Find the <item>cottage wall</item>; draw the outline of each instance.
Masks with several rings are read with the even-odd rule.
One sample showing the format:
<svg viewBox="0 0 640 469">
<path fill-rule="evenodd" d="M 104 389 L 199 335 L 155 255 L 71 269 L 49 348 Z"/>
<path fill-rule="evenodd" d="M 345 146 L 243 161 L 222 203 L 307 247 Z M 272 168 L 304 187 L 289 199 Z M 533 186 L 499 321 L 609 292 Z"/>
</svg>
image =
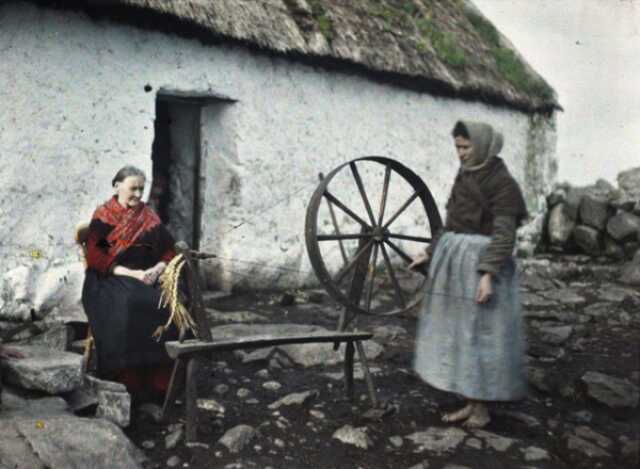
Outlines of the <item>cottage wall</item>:
<svg viewBox="0 0 640 469">
<path fill-rule="evenodd" d="M 123 164 L 135 164 L 150 173 L 156 97 L 158 92 L 206 96 L 223 96 L 234 101 L 209 101 L 202 111 L 202 219 L 200 248 L 243 262 L 223 261 L 211 281 L 227 286 L 290 287 L 313 281 L 304 243 L 304 213 L 320 171 L 326 172 L 350 159 L 364 155 L 383 155 L 399 160 L 424 178 L 442 210 L 458 165 L 449 132 L 457 118 L 486 120 L 505 133 L 504 157 L 516 178 L 525 186 L 530 209 L 538 209 L 540 197 L 554 176 L 555 131 L 551 120 L 500 107 L 433 96 L 371 81 L 363 77 L 299 64 L 229 45 L 206 46 L 198 41 L 87 18 L 84 14 L 43 10 L 26 3 L 0 6 L 0 136 L 0 275 L 1 279 L 0 318 L 27 318 L 33 311 L 39 316 L 56 305 L 65 311 L 77 310 L 83 271 L 72 236 L 75 223 L 88 220 L 96 205 L 111 196 L 110 179 Z"/>
</svg>

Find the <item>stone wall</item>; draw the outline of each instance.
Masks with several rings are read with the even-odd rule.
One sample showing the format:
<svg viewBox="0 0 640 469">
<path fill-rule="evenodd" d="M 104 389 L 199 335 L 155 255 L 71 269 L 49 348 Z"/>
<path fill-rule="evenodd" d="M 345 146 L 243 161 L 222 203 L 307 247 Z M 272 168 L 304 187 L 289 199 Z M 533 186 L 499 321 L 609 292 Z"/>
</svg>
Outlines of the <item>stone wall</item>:
<svg viewBox="0 0 640 469">
<path fill-rule="evenodd" d="M 572 187 L 567 184 L 558 185 L 547 197 L 549 209 L 546 233 L 547 249 L 558 252 L 582 252 L 595 257 L 605 257 L 615 261 L 631 261 L 622 269 L 621 280 L 627 283 L 640 285 L 640 167 L 619 173 L 617 180 L 618 188 L 603 180 L 599 180 L 593 185 L 582 187 Z"/>
<path fill-rule="evenodd" d="M 225 99 L 208 99 L 201 112 L 201 193 L 202 211 L 200 248 L 235 261 L 223 261 L 209 272 L 211 286 L 273 288 L 289 287 L 316 282 L 306 255 L 303 235 L 305 207 L 316 185 L 318 176 L 355 157 L 373 154 L 396 158 L 423 177 L 437 200 L 441 213 L 458 165 L 450 135 L 453 124 L 460 117 L 488 121 L 505 133 L 506 142 L 503 156 L 514 175 L 523 185 L 533 213 L 540 208 L 540 197 L 553 178 L 555 134 L 552 119 L 480 103 L 441 98 L 367 80 L 362 77 L 294 63 L 229 45 L 204 46 L 200 42 L 102 21 L 96 22 L 79 13 L 43 10 L 27 3 L 0 6 L 0 39 L 3 67 L 0 76 L 0 97 L 13 105 L 0 114 L 0 191 L 1 321 L 40 317 L 55 308 L 82 317 L 79 296 L 84 271 L 72 238 L 75 224 L 87 220 L 97 205 L 111 196 L 110 180 L 123 164 L 133 164 L 151 173 L 151 153 L 157 93 Z M 422 234 L 425 220 L 418 217 L 405 226 Z M 393 191 L 389 204 L 401 204 L 403 193 Z"/>
</svg>

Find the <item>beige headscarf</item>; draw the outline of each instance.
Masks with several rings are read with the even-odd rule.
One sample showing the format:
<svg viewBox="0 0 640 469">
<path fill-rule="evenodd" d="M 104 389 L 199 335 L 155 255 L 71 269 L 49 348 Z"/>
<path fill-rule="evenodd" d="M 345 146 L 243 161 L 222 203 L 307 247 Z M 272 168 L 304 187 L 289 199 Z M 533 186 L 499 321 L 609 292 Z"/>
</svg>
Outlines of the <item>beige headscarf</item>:
<svg viewBox="0 0 640 469">
<path fill-rule="evenodd" d="M 503 146 L 503 135 L 499 132 L 495 131 L 491 125 L 481 122 L 465 120 L 459 120 L 454 127 L 453 134 L 456 134 L 460 128 L 464 129 L 469 136 L 473 149 L 472 157 L 468 163 L 462 165 L 463 171 L 476 171 L 484 167 L 491 159 L 499 154 Z"/>
</svg>

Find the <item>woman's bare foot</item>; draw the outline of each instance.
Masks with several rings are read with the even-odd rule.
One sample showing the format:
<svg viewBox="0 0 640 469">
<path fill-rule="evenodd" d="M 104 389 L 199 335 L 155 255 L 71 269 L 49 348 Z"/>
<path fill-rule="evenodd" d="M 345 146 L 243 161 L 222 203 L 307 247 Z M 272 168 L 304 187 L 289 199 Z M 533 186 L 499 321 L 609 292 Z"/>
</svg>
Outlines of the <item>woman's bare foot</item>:
<svg viewBox="0 0 640 469">
<path fill-rule="evenodd" d="M 456 422 L 468 419 L 472 415 L 474 411 L 474 403 L 468 403 L 465 407 L 457 411 L 444 414 L 442 417 L 442 422 L 449 423 Z"/>
<path fill-rule="evenodd" d="M 473 409 L 470 415 L 462 425 L 468 428 L 483 428 L 489 423 L 491 419 L 487 407 L 483 404 L 477 403 L 473 405 Z"/>
</svg>

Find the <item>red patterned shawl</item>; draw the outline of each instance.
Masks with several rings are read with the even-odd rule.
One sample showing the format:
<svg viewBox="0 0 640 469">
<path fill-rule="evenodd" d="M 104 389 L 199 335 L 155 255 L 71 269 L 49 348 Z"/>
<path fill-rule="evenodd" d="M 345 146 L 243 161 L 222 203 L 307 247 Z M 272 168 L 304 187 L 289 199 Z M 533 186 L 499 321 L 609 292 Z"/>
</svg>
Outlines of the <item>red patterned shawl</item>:
<svg viewBox="0 0 640 469">
<path fill-rule="evenodd" d="M 109 244 L 108 255 L 113 259 L 122 252 L 127 249 L 144 233 L 150 230 L 161 223 L 160 219 L 154 211 L 142 202 L 141 202 L 134 208 L 124 207 L 118 202 L 115 196 L 96 209 L 93 218 L 115 227 L 108 235 L 106 239 Z"/>
</svg>

